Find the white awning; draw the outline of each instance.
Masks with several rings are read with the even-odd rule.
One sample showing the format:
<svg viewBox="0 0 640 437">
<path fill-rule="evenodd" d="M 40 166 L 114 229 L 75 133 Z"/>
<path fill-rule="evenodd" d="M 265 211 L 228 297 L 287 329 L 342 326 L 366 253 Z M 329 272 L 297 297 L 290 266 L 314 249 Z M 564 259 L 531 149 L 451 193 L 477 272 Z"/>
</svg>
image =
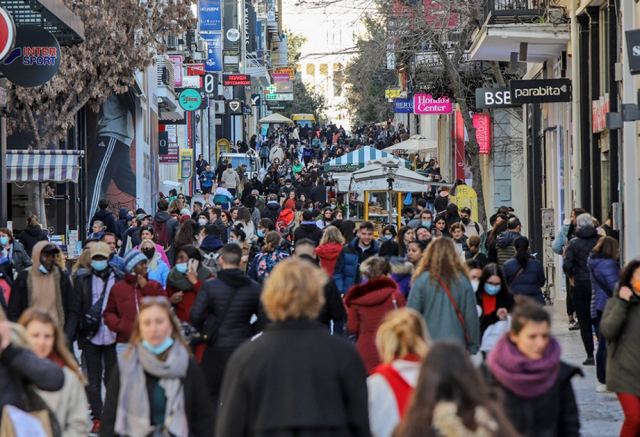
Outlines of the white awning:
<svg viewBox="0 0 640 437">
<path fill-rule="evenodd" d="M 71 150 L 7 150 L 6 170 L 8 182 L 45 182 L 49 181 L 58 182 L 73 182 L 77 184 L 80 170 L 79 158 L 83 155 L 83 151 Z"/>
</svg>

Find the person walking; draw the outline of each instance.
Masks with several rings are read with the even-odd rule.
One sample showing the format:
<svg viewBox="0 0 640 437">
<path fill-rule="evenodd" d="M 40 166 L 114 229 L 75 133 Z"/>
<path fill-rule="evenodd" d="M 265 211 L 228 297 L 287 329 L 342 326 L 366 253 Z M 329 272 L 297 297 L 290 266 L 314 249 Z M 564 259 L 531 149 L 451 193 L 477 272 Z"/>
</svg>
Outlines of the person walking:
<svg viewBox="0 0 640 437">
<path fill-rule="evenodd" d="M 304 210 L 302 214 L 302 220 L 299 226 L 296 227 L 293 233 L 294 242 L 303 239 L 308 239 L 314 241 L 318 245 L 323 236 L 323 231 L 318 227 L 317 223 L 313 219 L 313 212 L 308 210 Z"/>
<path fill-rule="evenodd" d="M 604 310 L 599 327 L 601 333 L 607 342 L 607 356 L 606 383 L 609 390 L 616 393 L 625 417 L 620 433 L 620 437 L 631 437 L 640 435 L 640 381 L 637 370 L 640 366 L 640 350 L 638 346 L 640 342 L 640 260 L 636 259 L 629 262 L 624 268 L 620 276 L 619 288 L 608 301 Z"/>
<path fill-rule="evenodd" d="M 270 434 L 286 437 L 303 435 L 312 436 L 336 436 L 369 437 L 366 378 L 365 369 L 355 349 L 343 339 L 332 336 L 323 325 L 315 321 L 323 305 L 323 288 L 327 278 L 323 271 L 304 260 L 293 258 L 279 262 L 265 284 L 261 299 L 267 314 L 271 321 L 260 337 L 239 347 L 228 362 L 222 385 L 216 431 L 216 436 L 233 437 Z"/>
<path fill-rule="evenodd" d="M 414 309 L 423 315 L 433 340 L 454 339 L 460 342 L 470 353 L 474 354 L 478 352 L 480 344 L 480 335 L 478 314 L 476 308 L 476 297 L 472 286 L 467 276 L 467 270 L 457 253 L 452 240 L 448 238 L 437 238 L 431 242 L 417 267 L 413 277 L 413 285 L 408 296 L 408 306 Z"/>
<path fill-rule="evenodd" d="M 315 250 L 321 266 L 328 276 L 333 276 L 335 265 L 345 243 L 345 240 L 342 234 L 338 228 L 334 226 L 328 226 L 323 231 L 322 237 L 319 242 L 318 246 Z"/>
<path fill-rule="evenodd" d="M 504 274 L 511 292 L 515 295 L 521 294 L 530 297 L 538 302 L 539 304 L 544 305 L 545 301 L 541 288 L 545 285 L 546 279 L 544 269 L 541 262 L 532 257 L 529 252 L 529 241 L 525 236 L 520 236 L 514 240 L 513 245 L 516 251 L 514 257 L 507 261 L 503 267 Z"/>
<path fill-rule="evenodd" d="M 27 225 L 23 231 L 17 236 L 18 240 L 22 243 L 26 252 L 29 257 L 32 257 L 32 250 L 36 243 L 40 241 L 48 241 L 48 234 L 46 230 L 42 229 L 42 226 L 39 222 L 37 215 L 30 215 L 27 219 Z"/>
<path fill-rule="evenodd" d="M 248 274 L 250 278 L 261 284 L 265 281 L 277 264 L 289 256 L 289 254 L 281 248 L 281 236 L 275 231 L 270 231 L 265 236 L 265 243 L 262 252 L 255 256 L 248 269 Z"/>
<path fill-rule="evenodd" d="M 9 228 L 0 227 L 0 264 L 4 264 L 6 262 L 10 263 L 13 270 L 18 274 L 22 272 L 26 268 L 32 265 L 31 259 L 27 253 L 23 245 L 19 241 L 15 240 L 12 232 Z"/>
<path fill-rule="evenodd" d="M 210 197 L 215 177 L 215 173 L 212 170 L 210 165 L 206 164 L 204 168 L 202 169 L 198 175 L 198 178 L 200 182 L 200 187 L 204 195 L 204 199 L 205 203 L 209 202 L 209 197 Z"/>
<path fill-rule="evenodd" d="M 178 220 L 171 216 L 168 211 L 169 207 L 168 201 L 165 199 L 160 199 L 157 203 L 157 211 L 153 219 L 152 224 L 153 231 L 155 238 L 155 242 L 161 246 L 166 255 L 168 260 L 172 260 L 174 257 L 174 240 L 178 230 L 179 224 Z"/>
<path fill-rule="evenodd" d="M 593 225 L 593 217 L 585 212 L 576 218 L 576 236 L 570 241 L 565 253 L 563 269 L 573 287 L 573 299 L 579 324 L 581 337 L 587 356 L 582 365 L 594 365 L 594 347 L 591 316 L 590 312 L 592 288 L 590 271 L 587 264 L 588 258 L 598 239 L 597 232 Z"/>
<path fill-rule="evenodd" d="M 499 391 L 506 414 L 518 432 L 524 437 L 550 436 L 565 437 L 576 437 L 580 435 L 580 424 L 575 395 L 571 382 L 572 377 L 583 374 L 580 369 L 561 361 L 561 348 L 557 340 L 551 336 L 551 317 L 540 304 L 525 296 L 516 296 L 516 303 L 509 332 L 499 340 L 488 356 L 486 377 L 490 384 Z"/>
<path fill-rule="evenodd" d="M 222 174 L 221 183 L 222 181 L 227 189 L 235 198 L 238 187 L 240 184 L 240 177 L 236 171 L 233 167 L 231 163 L 228 163 L 227 167 Z"/>
<path fill-rule="evenodd" d="M 619 254 L 619 243 L 615 238 L 606 236 L 600 238 L 588 260 L 588 264 L 591 274 L 591 282 L 593 286 L 591 308 L 591 316 L 595 326 L 598 342 L 595 356 L 596 362 L 596 373 L 599 384 L 595 390 L 601 392 L 606 391 L 606 359 L 607 353 L 606 346 L 606 342 L 599 327 L 606 304 L 609 299 L 613 297 L 620 277 Z"/>
<path fill-rule="evenodd" d="M 208 388 L 213 403 L 217 408 L 224 373 L 228 361 L 233 352 L 243 343 L 262 330 L 267 321 L 261 308 L 260 300 L 261 286 L 252 280 L 240 269 L 242 252 L 238 245 L 225 245 L 219 252 L 218 262 L 220 269 L 216 278 L 206 282 L 198 294 L 190 312 L 190 320 L 194 327 L 205 336 L 206 345 L 201 364 L 206 376 Z M 257 320 L 252 324 L 251 319 L 255 315 Z"/>
<path fill-rule="evenodd" d="M 109 209 L 109 204 L 108 200 L 103 198 L 97 202 L 98 210 L 93 214 L 88 227 L 92 227 L 95 221 L 99 221 L 103 223 L 106 232 L 110 232 L 115 234 L 117 230 L 116 225 L 116 220 L 115 216 Z"/>
<path fill-rule="evenodd" d="M 125 258 L 125 274 L 123 279 L 116 282 L 112 288 L 103 314 L 103 319 L 108 328 L 116 334 L 116 351 L 118 358 L 122 357 L 130 338 L 134 323 L 137 317 L 141 298 L 148 296 L 167 296 L 160 283 L 148 279 L 148 258 L 141 251 L 131 250 Z"/>
<path fill-rule="evenodd" d="M 203 264 L 203 260 L 202 253 L 193 246 L 188 245 L 180 248 L 177 253 L 176 260 L 176 264 L 171 270 L 167 279 L 167 293 L 172 304 L 177 317 L 181 322 L 189 322 L 191 309 L 204 283 L 213 277 L 213 272 Z"/>
<path fill-rule="evenodd" d="M 391 272 L 391 266 L 387 260 L 378 256 L 373 256 L 364 261 L 360 266 L 360 271 L 364 281 L 360 284 L 352 286 L 345 296 L 344 301 L 347 311 L 347 332 L 356 337 L 356 347 L 369 374 L 381 361 L 375 346 L 375 336 L 379 325 L 387 312 L 405 306 L 406 302 L 404 295 L 400 292 L 396 283 L 388 276 Z"/>
<path fill-rule="evenodd" d="M 518 435 L 498 404 L 492 399 L 489 389 L 482 379 L 481 375 L 474 367 L 465 351 L 458 342 L 443 341 L 433 344 L 422 363 L 412 400 L 403 419 L 393 434 L 394 437 L 487 437 L 514 437 Z"/>
<path fill-rule="evenodd" d="M 501 325 L 508 328 L 508 316 L 514 305 L 514 300 L 502 271 L 495 263 L 490 263 L 483 268 L 476 293 L 477 299 L 477 303 L 481 311 L 480 318 L 480 324 L 481 352 L 485 353 L 491 350 L 500 336 L 506 333 L 506 330 L 498 329 Z M 497 326 L 498 321 L 503 323 Z"/>
<path fill-rule="evenodd" d="M 132 437 L 155 435 L 190 436 L 197 437 L 210 436 L 212 428 L 210 400 L 202 388 L 205 384 L 201 369 L 190 355 L 189 348 L 182 336 L 179 322 L 172 313 L 169 301 L 163 297 L 146 297 L 141 300 L 138 318 L 133 327 L 129 346 L 113 371 L 113 375 L 107 387 L 102 426 L 100 433 L 101 437 L 123 436 Z"/>
<path fill-rule="evenodd" d="M 165 289 L 167 280 L 170 270 L 167 264 L 163 261 L 161 256 L 158 252 L 155 243 L 151 240 L 144 240 L 140 245 L 140 251 L 148 258 L 148 279 L 159 283 Z"/>
<path fill-rule="evenodd" d="M 334 278 L 339 291 L 343 295 L 355 284 L 360 283 L 360 272 L 359 268 L 360 264 L 370 257 L 376 255 L 379 251 L 379 243 L 373 239 L 374 225 L 370 222 L 364 222 L 360 224 L 357 237 L 350 241 L 341 251 L 334 268 Z"/>
<path fill-rule="evenodd" d="M 60 426 L 60 431 L 64 437 L 86 437 L 90 432 L 89 407 L 84 386 L 85 378 L 75 359 L 65 344 L 64 333 L 49 314 L 36 308 L 30 308 L 22 314 L 19 322 L 25 329 L 33 351 L 41 359 L 47 359 L 61 367 L 64 373 L 64 384 L 60 390 L 55 391 L 35 390 L 38 396 L 43 399 L 54 414 Z"/>
<path fill-rule="evenodd" d="M 376 334 L 376 347 L 382 363 L 374 369 L 373 373 L 367 378 L 367 383 L 369 402 L 369 419 L 372 437 L 390 437 L 393 431 L 405 414 L 417 381 L 422 361 L 427 353 L 430 340 L 424 321 L 419 313 L 408 308 L 404 308 L 388 312 L 379 327 Z"/>
</svg>

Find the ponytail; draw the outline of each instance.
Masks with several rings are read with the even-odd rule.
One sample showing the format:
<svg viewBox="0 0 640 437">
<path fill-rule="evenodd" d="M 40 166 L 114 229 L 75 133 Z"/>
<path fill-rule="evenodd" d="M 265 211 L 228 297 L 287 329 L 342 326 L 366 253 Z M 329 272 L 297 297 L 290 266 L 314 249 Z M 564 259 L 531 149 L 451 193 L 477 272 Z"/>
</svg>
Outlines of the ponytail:
<svg viewBox="0 0 640 437">
<path fill-rule="evenodd" d="M 514 247 L 516 251 L 515 257 L 518 263 L 522 269 L 526 269 L 530 258 L 529 251 L 529 241 L 526 237 L 522 236 L 517 238 L 514 242 Z"/>
</svg>

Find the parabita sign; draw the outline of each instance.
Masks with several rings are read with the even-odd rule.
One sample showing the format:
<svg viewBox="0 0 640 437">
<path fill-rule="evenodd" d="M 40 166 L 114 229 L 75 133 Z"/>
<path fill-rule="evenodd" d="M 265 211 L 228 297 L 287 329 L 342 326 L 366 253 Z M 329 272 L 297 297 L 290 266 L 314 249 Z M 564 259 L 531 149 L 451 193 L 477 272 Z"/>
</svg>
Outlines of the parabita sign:
<svg viewBox="0 0 640 437">
<path fill-rule="evenodd" d="M 512 80 L 510 84 L 511 98 L 513 104 L 544 103 L 553 102 L 570 102 L 572 94 L 571 80 L 567 79 L 542 79 L 540 80 Z"/>
</svg>

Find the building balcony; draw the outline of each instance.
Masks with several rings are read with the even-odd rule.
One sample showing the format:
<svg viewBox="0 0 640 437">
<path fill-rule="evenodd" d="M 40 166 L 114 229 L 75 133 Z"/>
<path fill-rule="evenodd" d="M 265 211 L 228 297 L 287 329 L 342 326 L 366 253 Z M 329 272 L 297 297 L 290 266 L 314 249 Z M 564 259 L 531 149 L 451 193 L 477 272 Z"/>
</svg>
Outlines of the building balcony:
<svg viewBox="0 0 640 437">
<path fill-rule="evenodd" d="M 511 61 L 513 52 L 523 55 L 526 62 L 542 62 L 550 58 L 559 56 L 567 47 L 570 37 L 570 29 L 564 8 L 551 6 L 548 0 L 486 0 L 484 10 L 484 24 L 474 33 L 473 42 L 469 50 L 470 60 L 478 61 L 482 60 L 491 61 Z"/>
</svg>

